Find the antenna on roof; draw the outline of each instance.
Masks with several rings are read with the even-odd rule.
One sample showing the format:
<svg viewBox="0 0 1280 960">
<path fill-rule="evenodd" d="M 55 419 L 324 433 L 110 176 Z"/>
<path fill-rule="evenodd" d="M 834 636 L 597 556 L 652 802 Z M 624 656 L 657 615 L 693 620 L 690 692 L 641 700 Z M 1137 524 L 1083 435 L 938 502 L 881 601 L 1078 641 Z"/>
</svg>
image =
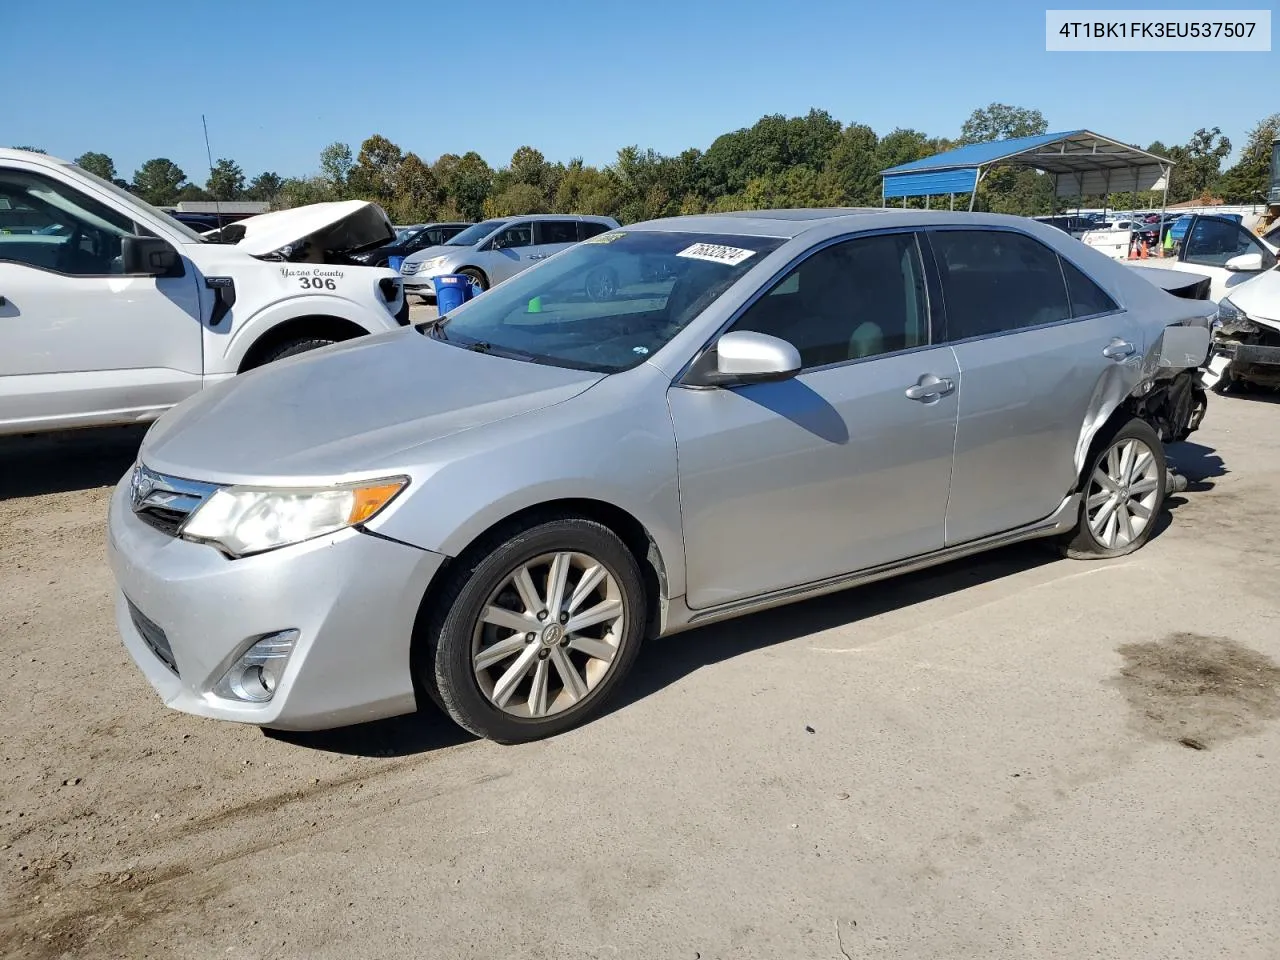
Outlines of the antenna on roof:
<svg viewBox="0 0 1280 960">
<path fill-rule="evenodd" d="M 201 117 L 206 147 L 206 151 L 211 181 L 213 172 L 213 163 L 206 118 L 203 113 Z M 217 220 L 219 231 L 223 228 L 224 224 L 221 218 L 220 207 L 220 203 L 215 194 L 214 198 L 215 208 L 215 216 Z"/>
</svg>

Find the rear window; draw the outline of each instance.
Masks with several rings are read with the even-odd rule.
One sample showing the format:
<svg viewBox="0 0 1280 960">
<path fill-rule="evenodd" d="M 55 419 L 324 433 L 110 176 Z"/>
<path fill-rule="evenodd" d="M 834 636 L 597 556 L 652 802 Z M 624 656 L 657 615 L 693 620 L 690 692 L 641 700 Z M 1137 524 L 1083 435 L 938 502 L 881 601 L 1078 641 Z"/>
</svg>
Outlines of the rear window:
<svg viewBox="0 0 1280 960">
<path fill-rule="evenodd" d="M 1027 235 L 1010 231 L 978 230 L 931 231 L 930 240 L 942 278 L 948 339 L 953 341 L 1005 332 L 1066 319 L 1072 315 L 1057 253 Z"/>
<path fill-rule="evenodd" d="M 538 229 L 538 236 L 535 242 L 541 244 L 551 244 L 574 243 L 578 240 L 577 221 L 539 221 L 537 225 Z"/>
<path fill-rule="evenodd" d="M 608 225 L 603 223 L 592 221 L 583 221 L 579 223 L 579 237 L 584 240 L 608 231 L 612 228 Z"/>
</svg>

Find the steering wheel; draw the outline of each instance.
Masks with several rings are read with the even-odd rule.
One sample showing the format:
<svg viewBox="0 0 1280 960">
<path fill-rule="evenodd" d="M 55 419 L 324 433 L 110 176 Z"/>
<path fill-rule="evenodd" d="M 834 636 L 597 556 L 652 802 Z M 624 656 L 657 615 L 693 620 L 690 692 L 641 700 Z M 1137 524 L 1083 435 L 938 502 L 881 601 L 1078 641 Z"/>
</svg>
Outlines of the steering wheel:
<svg viewBox="0 0 1280 960">
<path fill-rule="evenodd" d="M 60 271 L 66 273 L 73 273 L 80 272 L 75 269 L 79 260 L 80 252 L 80 243 L 83 236 L 83 225 L 76 221 L 67 240 L 60 247 L 55 267 Z"/>
</svg>

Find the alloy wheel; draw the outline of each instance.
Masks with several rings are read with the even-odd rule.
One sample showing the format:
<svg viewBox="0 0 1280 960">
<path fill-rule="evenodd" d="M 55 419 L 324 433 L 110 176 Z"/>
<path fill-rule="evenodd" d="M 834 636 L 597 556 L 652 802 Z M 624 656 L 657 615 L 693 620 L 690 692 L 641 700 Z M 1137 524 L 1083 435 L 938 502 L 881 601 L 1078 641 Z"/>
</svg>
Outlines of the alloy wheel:
<svg viewBox="0 0 1280 960">
<path fill-rule="evenodd" d="M 1096 541 L 1106 549 L 1121 548 L 1137 540 L 1153 520 L 1160 493 L 1160 474 L 1155 452 L 1141 440 L 1126 437 L 1108 449 L 1093 471 L 1087 493 L 1086 514 L 1089 530 Z"/>
<path fill-rule="evenodd" d="M 535 719 L 556 715 L 585 701 L 607 676 L 615 661 L 625 626 L 624 602 L 617 578 L 598 560 L 582 552 L 556 552 L 542 555 L 522 564 L 506 575 L 485 603 L 472 636 L 472 665 L 480 690 L 491 703 L 511 716 Z"/>
</svg>

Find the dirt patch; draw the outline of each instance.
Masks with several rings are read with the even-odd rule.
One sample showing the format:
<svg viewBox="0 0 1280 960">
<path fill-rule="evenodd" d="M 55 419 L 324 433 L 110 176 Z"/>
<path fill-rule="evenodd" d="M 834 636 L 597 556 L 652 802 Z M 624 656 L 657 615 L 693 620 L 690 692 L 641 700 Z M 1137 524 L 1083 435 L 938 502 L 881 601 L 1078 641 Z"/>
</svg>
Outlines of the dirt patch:
<svg viewBox="0 0 1280 960">
<path fill-rule="evenodd" d="M 1200 751 L 1227 739 L 1258 733 L 1268 721 L 1280 716 L 1280 666 L 1274 660 L 1227 638 L 1177 632 L 1157 641 L 1121 646 L 1118 650 L 1126 662 L 1113 682 L 1123 691 L 1132 710 L 1134 726 L 1150 738 L 1176 742 Z"/>
</svg>

